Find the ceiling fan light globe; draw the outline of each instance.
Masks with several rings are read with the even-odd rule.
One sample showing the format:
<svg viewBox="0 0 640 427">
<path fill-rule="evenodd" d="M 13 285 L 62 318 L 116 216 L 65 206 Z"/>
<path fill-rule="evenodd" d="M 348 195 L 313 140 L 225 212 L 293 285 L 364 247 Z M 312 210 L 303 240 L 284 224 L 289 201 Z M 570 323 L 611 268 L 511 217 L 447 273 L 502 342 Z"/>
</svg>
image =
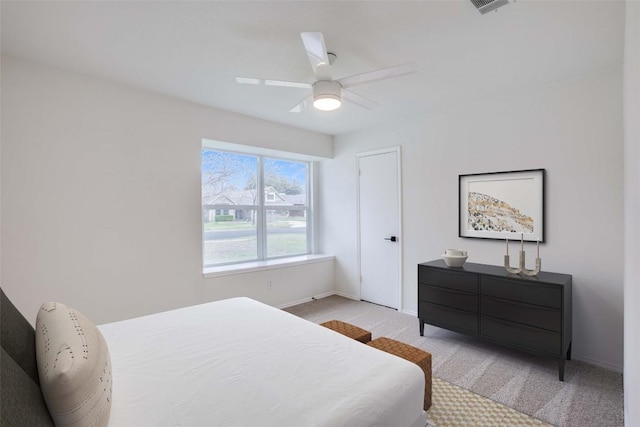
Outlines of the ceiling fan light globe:
<svg viewBox="0 0 640 427">
<path fill-rule="evenodd" d="M 314 98 L 313 104 L 316 109 L 324 111 L 333 111 L 341 106 L 341 102 L 340 98 L 334 95 L 321 95 Z"/>
<path fill-rule="evenodd" d="M 313 104 L 315 108 L 324 111 L 331 111 L 341 107 L 341 86 L 339 82 L 328 80 L 322 80 L 314 83 L 312 88 L 313 90 Z"/>
</svg>

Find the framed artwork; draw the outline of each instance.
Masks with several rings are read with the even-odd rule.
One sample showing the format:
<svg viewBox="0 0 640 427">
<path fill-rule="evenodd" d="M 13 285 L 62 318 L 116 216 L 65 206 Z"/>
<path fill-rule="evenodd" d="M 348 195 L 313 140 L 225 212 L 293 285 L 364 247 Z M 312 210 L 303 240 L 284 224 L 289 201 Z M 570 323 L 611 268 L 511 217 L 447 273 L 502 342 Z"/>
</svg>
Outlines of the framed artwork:
<svg viewBox="0 0 640 427">
<path fill-rule="evenodd" d="M 459 237 L 494 239 L 507 239 L 520 240 L 523 235 L 524 241 L 537 241 L 544 242 L 545 234 L 544 230 L 545 210 L 544 202 L 545 198 L 545 169 L 528 170 L 464 175 L 459 175 Z"/>
</svg>

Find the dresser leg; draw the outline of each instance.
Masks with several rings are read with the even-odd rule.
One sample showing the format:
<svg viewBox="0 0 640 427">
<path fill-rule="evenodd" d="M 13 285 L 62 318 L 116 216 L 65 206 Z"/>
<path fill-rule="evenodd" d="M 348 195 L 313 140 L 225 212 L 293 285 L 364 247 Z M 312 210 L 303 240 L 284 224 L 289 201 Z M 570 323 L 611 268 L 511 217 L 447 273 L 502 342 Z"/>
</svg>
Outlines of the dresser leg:
<svg viewBox="0 0 640 427">
<path fill-rule="evenodd" d="M 566 360 L 571 360 L 571 353 L 572 347 L 572 343 L 570 343 L 568 348 L 566 356 Z"/>
<path fill-rule="evenodd" d="M 559 379 L 560 381 L 564 381 L 564 374 L 565 362 L 564 358 L 563 358 L 558 361 L 559 373 Z"/>
<path fill-rule="evenodd" d="M 425 323 L 423 319 L 419 319 L 420 327 L 420 336 L 424 336 L 424 327 Z"/>
</svg>

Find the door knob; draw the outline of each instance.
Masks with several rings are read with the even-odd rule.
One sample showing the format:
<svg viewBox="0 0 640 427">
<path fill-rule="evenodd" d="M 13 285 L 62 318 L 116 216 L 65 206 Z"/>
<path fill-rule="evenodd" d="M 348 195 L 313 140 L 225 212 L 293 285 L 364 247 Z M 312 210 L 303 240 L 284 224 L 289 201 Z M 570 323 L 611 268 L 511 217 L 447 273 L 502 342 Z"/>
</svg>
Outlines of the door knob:
<svg viewBox="0 0 640 427">
<path fill-rule="evenodd" d="M 392 242 L 396 242 L 397 241 L 397 237 L 396 236 L 392 236 L 388 238 L 384 238 L 384 240 L 388 240 Z"/>
</svg>

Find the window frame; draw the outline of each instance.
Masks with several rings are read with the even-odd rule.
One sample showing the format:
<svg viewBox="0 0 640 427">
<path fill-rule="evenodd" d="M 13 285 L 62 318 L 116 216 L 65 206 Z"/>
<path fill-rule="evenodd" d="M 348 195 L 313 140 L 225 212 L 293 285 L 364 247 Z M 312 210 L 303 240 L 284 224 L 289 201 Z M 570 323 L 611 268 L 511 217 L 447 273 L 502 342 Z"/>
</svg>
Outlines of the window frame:
<svg viewBox="0 0 640 427">
<path fill-rule="evenodd" d="M 251 156 L 257 158 L 256 177 L 256 205 L 215 204 L 202 204 L 202 153 L 201 157 L 201 214 L 202 263 L 204 274 L 209 269 L 214 269 L 220 267 L 232 267 L 236 265 L 240 267 L 246 264 L 268 262 L 274 260 L 285 260 L 289 258 L 299 258 L 313 254 L 315 230 L 316 224 L 313 206 L 315 198 L 315 161 L 286 156 L 286 153 L 270 154 L 256 153 L 249 151 L 238 151 L 231 149 L 222 149 L 203 144 L 201 151 L 208 150 L 244 156 Z M 209 209 L 226 211 L 235 210 L 256 210 L 256 258 L 239 261 L 213 263 L 205 264 L 205 212 Z M 306 164 L 306 202 L 305 206 L 291 205 L 266 205 L 267 200 L 264 183 L 264 159 L 300 163 Z M 306 225 L 305 230 L 306 245 L 305 252 L 296 253 L 279 256 L 267 256 L 267 243 L 268 237 L 267 212 L 271 210 L 288 210 L 304 211 Z"/>
</svg>

